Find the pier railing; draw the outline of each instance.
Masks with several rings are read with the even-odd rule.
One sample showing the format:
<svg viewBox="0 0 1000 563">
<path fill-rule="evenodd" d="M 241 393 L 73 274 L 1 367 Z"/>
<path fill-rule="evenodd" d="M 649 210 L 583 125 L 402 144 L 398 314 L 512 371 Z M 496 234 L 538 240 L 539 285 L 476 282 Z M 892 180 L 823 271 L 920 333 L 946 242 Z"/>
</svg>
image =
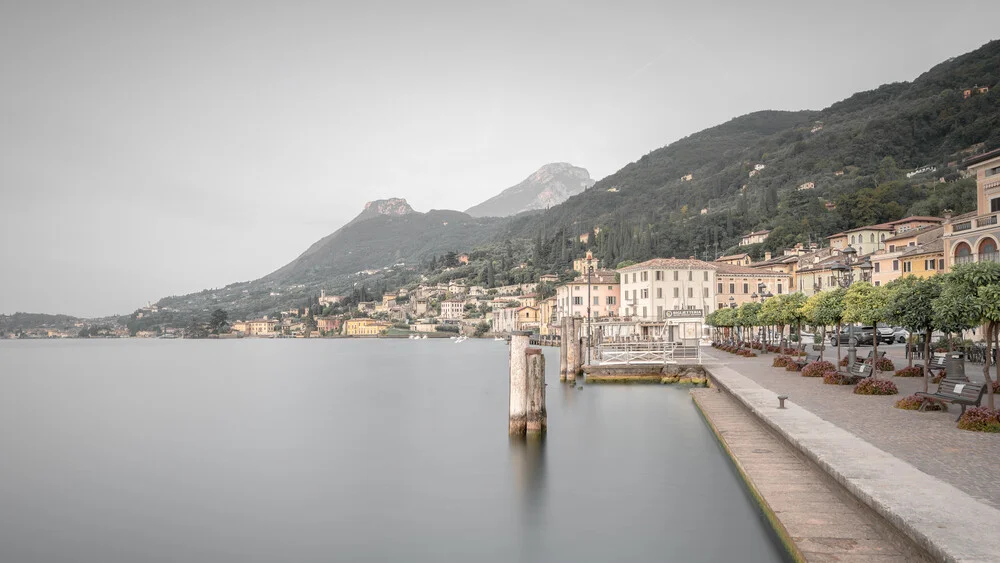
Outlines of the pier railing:
<svg viewBox="0 0 1000 563">
<path fill-rule="evenodd" d="M 700 348 L 697 344 L 687 345 L 677 342 L 655 341 L 625 341 L 619 342 L 602 343 L 597 346 L 596 361 L 602 365 L 623 364 L 627 365 L 638 364 L 700 363 Z"/>
</svg>

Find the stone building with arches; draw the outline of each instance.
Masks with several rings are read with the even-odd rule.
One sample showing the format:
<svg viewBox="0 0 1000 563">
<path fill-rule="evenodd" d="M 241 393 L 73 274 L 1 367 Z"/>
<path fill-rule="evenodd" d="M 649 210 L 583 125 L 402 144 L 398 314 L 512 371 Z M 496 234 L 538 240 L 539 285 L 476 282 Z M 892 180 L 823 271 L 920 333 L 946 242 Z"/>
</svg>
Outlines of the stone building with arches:
<svg viewBox="0 0 1000 563">
<path fill-rule="evenodd" d="M 1000 148 L 971 158 L 964 163 L 968 170 L 976 175 L 977 183 L 977 211 L 946 219 L 944 238 L 944 254 L 946 270 L 950 270 L 954 265 L 973 262 L 987 261 L 1000 262 L 1000 194 Z"/>
</svg>

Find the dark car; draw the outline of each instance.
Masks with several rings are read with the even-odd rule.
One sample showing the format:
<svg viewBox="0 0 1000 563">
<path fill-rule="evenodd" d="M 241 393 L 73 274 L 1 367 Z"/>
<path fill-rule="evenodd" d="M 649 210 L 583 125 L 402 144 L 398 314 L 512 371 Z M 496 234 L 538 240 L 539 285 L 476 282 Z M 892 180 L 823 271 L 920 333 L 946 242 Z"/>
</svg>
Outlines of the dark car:
<svg viewBox="0 0 1000 563">
<path fill-rule="evenodd" d="M 869 346 L 873 345 L 875 331 L 875 327 L 869 326 L 861 327 L 854 325 L 848 325 L 842 327 L 839 335 L 835 333 L 830 337 L 830 341 L 833 346 L 838 346 L 841 344 L 846 344 L 850 345 L 853 341 L 854 346 Z"/>
</svg>

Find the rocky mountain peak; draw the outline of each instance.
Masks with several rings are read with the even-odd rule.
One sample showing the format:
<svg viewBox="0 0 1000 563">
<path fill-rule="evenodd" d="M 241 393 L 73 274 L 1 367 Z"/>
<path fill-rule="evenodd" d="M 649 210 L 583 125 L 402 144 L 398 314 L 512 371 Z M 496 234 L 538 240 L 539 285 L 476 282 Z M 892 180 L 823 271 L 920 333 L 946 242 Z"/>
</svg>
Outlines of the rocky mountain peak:
<svg viewBox="0 0 1000 563">
<path fill-rule="evenodd" d="M 531 210 L 545 209 L 561 203 L 567 199 L 582 192 L 594 184 L 587 170 L 568 163 L 550 163 L 541 167 L 518 185 L 508 188 L 496 196 L 465 211 L 474 217 L 493 216 L 504 217 Z"/>
<path fill-rule="evenodd" d="M 363 210 L 351 223 L 381 216 L 397 217 L 407 215 L 415 212 L 404 198 L 389 198 L 370 201 L 366 203 Z"/>
</svg>

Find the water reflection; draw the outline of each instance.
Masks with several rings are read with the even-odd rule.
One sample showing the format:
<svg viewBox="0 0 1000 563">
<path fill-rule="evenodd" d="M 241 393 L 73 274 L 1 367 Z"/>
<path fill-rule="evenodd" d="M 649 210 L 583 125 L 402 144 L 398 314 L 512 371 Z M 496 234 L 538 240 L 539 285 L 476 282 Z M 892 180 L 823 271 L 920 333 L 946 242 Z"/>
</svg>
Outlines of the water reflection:
<svg viewBox="0 0 1000 563">
<path fill-rule="evenodd" d="M 545 434 L 544 435 L 510 440 L 510 452 L 514 481 L 514 488 L 517 492 L 521 515 L 520 521 L 522 542 L 520 544 L 523 550 L 521 560 L 526 561 L 533 559 L 532 555 L 544 544 L 543 530 L 545 529 L 545 508 L 547 503 Z"/>
</svg>

